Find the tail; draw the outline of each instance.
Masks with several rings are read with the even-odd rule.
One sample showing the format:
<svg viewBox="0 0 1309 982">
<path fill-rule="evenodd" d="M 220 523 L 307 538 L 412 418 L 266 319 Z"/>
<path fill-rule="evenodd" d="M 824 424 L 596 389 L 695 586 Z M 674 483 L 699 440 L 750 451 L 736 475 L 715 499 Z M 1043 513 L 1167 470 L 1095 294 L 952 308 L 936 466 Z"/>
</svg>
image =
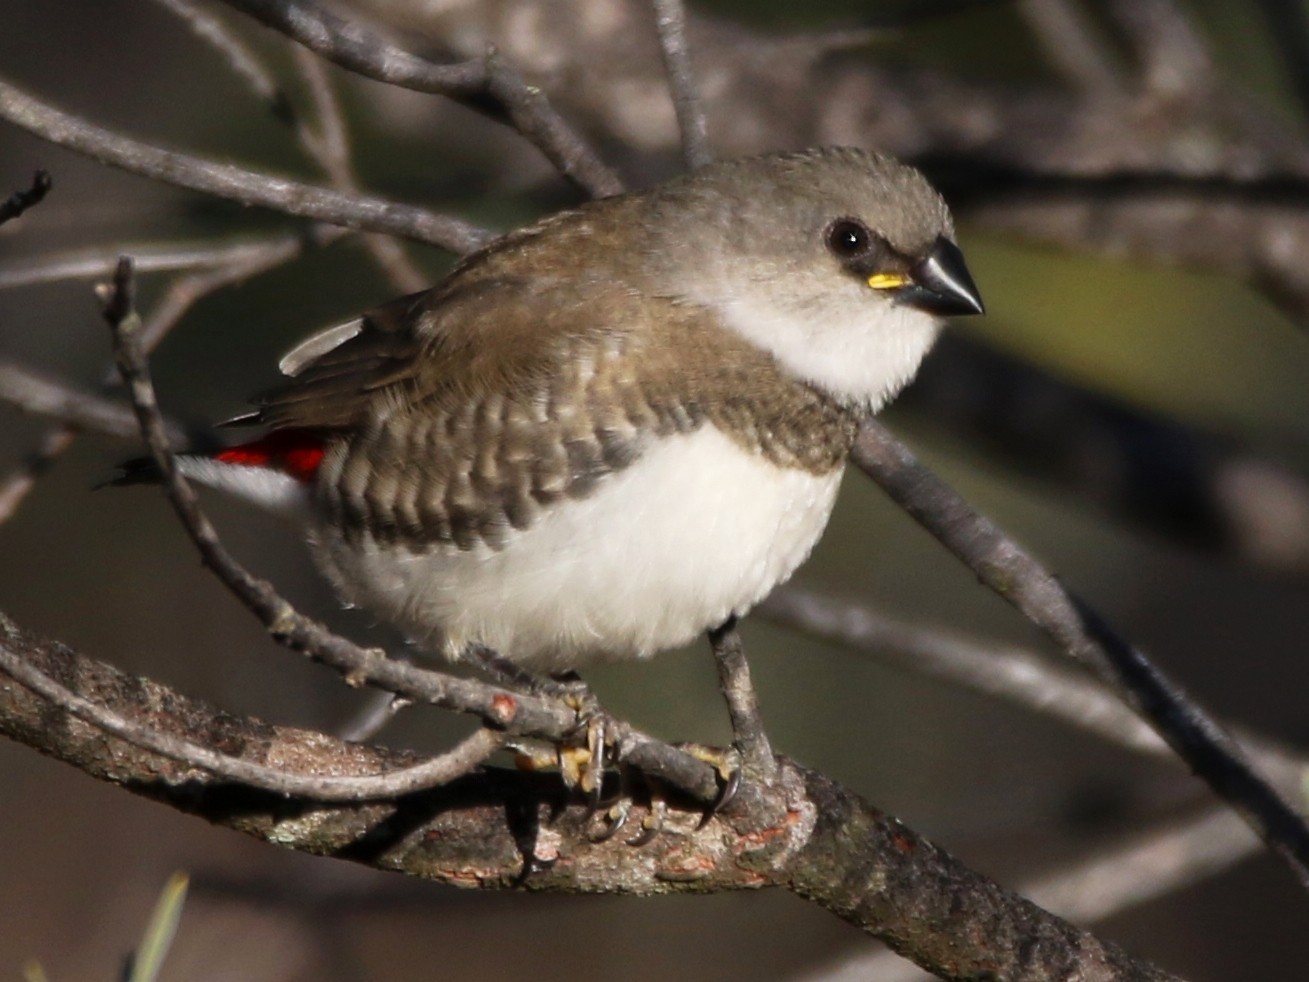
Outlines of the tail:
<svg viewBox="0 0 1309 982">
<path fill-rule="evenodd" d="M 324 458 L 325 442 L 321 435 L 305 430 L 286 429 L 273 431 L 256 440 L 219 450 L 211 454 L 181 454 L 176 457 L 179 471 L 190 480 L 229 493 L 272 511 L 302 517 L 309 502 L 311 485 Z M 153 458 L 133 458 L 120 464 L 116 475 L 101 486 L 125 486 L 160 483 L 162 475 Z"/>
</svg>

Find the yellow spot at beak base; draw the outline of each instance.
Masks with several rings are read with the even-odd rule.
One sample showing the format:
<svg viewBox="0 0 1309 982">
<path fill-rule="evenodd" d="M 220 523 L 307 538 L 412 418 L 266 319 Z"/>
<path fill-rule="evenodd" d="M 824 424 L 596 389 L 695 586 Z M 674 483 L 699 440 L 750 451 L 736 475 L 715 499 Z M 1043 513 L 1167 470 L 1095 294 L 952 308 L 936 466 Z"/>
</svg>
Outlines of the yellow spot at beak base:
<svg viewBox="0 0 1309 982">
<path fill-rule="evenodd" d="M 891 273 L 878 273 L 870 276 L 867 281 L 868 286 L 874 289 L 881 290 L 895 289 L 903 286 L 910 282 L 909 277 L 903 274 Z"/>
</svg>

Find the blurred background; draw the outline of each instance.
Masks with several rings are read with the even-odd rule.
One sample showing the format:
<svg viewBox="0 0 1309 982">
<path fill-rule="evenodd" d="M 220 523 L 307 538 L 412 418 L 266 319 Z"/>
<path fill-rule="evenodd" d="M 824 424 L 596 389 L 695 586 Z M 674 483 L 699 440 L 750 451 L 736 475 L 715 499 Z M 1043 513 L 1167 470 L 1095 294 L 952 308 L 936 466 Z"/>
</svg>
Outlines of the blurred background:
<svg viewBox="0 0 1309 982">
<path fill-rule="evenodd" d="M 694 57 L 709 99 L 710 140 L 723 155 L 837 141 L 882 147 L 925 161 L 959 210 L 960 236 L 989 315 L 954 327 L 915 387 L 885 418 L 923 458 L 1094 605 L 1216 714 L 1292 744 L 1309 745 L 1306 712 L 1309 540 L 1309 347 L 1292 298 L 1254 289 L 1258 263 L 1203 261 L 1248 228 L 1162 212 L 1151 237 L 1115 230 L 1115 211 L 1075 213 L 999 194 L 993 168 L 1039 161 L 1060 174 L 1100 174 L 1122 166 L 1219 175 L 1309 174 L 1294 62 L 1279 45 L 1305 6 L 1199 0 L 1181 5 L 1217 80 L 1151 78 L 1151 98 L 1138 98 L 1137 56 L 1112 4 L 1002 3 L 796 5 L 718 1 L 692 5 Z M 195 881 L 164 979 L 343 980 L 550 978 L 893 978 L 864 960 L 880 946 L 830 915 L 782 892 L 647 900 L 465 893 L 276 850 L 128 795 L 10 743 L 0 743 L 0 975 L 38 958 L 53 981 L 114 977 L 169 872 L 186 868 Z M 881 664 L 873 657 L 756 619 L 744 634 L 775 748 L 841 781 L 1000 882 L 1018 886 L 1209 802 L 1189 776 L 1022 709 Z M 52 424 L 0 407 L 0 485 L 11 512 L 0 529 L 0 608 L 24 627 L 238 713 L 335 732 L 357 715 L 367 698 L 274 644 L 200 564 L 161 496 L 149 489 L 91 491 L 137 443 L 81 436 L 19 499 L 15 477 Z M 324 178 L 293 137 L 213 51 L 161 3 L 0 0 L 0 75 L 54 105 L 143 140 L 310 181 Z M 34 280 L 54 257 L 85 259 L 268 238 L 300 225 L 108 169 L 0 123 L 0 191 L 8 195 L 44 167 L 56 184 L 45 204 L 0 230 L 0 357 L 89 389 L 100 384 L 110 353 L 88 275 Z M 495 41 L 585 129 L 633 186 L 660 180 L 681 167 L 649 10 L 640 2 L 362 0 L 351 7 L 420 52 L 445 57 Z M 504 230 L 581 199 L 512 131 L 434 97 L 388 88 L 329 67 L 363 188 Z M 274 382 L 277 357 L 303 335 L 399 293 L 350 238 L 201 299 L 157 350 L 152 362 L 164 409 L 198 428 L 242 410 L 246 396 Z M 1038 634 L 857 473 L 848 475 L 833 525 L 797 583 L 907 621 L 985 641 L 1042 648 Z M 1192 980 L 1287 978 L 1309 959 L 1304 897 L 1282 865 L 1256 850 L 1250 858 L 1097 923 L 1096 931 Z M 587 676 L 609 710 L 662 737 L 725 743 L 729 730 L 704 645 Z M 340 611 L 290 528 L 230 501 L 207 501 L 228 546 L 303 608 L 360 640 L 397 645 L 363 613 Z M 216 3 L 208 6 L 264 60 L 299 109 L 310 99 L 285 41 Z M 1079 12 L 1119 90 L 1072 68 L 1049 11 Z M 411 709 L 380 737 L 393 746 L 439 749 L 468 724 Z M 1262 234 L 1299 245 L 1298 205 L 1261 201 Z M 435 250 L 406 245 L 407 257 L 434 281 L 452 260 Z M 143 309 L 167 296 L 169 274 L 142 277 Z M 1206 114 L 1251 105 L 1231 135 Z M 1077 109 L 1066 130 L 1047 124 L 1059 105 Z M 751 70 L 774 84 L 741 93 Z"/>
</svg>

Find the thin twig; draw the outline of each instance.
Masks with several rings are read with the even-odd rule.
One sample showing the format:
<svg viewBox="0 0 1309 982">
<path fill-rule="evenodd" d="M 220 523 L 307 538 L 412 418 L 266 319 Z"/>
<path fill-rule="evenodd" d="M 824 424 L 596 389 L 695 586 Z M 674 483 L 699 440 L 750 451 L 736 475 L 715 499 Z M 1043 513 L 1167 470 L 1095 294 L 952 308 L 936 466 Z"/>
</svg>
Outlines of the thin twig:
<svg viewBox="0 0 1309 982">
<path fill-rule="evenodd" d="M 506 118 L 518 132 L 537 146 L 562 174 L 596 197 L 621 192 L 623 183 L 554 109 L 539 89 L 529 85 L 493 50 L 485 58 L 440 66 L 396 47 L 356 23 L 352 23 L 307 0 L 224 0 L 228 5 L 251 16 L 330 61 L 359 74 L 405 88 L 443 95 L 478 110 Z"/>
<path fill-rule="evenodd" d="M 753 685 L 741 638 L 736 628 L 736 619 L 732 619 L 708 634 L 718 670 L 720 687 L 728 708 L 735 743 L 742 759 L 742 772 L 749 780 L 770 784 L 777 775 L 777 764 L 762 719 L 756 691 Z"/>
<path fill-rule="evenodd" d="M 1300 815 L 1252 768 L 1243 752 L 1219 726 L 1138 651 L 1114 632 L 1101 617 L 1074 596 L 994 524 L 971 509 L 957 493 L 915 459 L 908 449 L 875 421 L 864 425 L 851 458 L 901 506 L 993 589 L 1051 637 L 1061 649 L 1119 692 L 1131 707 L 1144 716 L 1196 774 L 1244 818 L 1305 884 L 1309 886 L 1309 831 Z"/>
<path fill-rule="evenodd" d="M 18 466 L 0 481 L 0 525 L 10 520 L 37 482 L 57 461 L 75 440 L 78 432 L 76 428 L 61 424 L 46 431 L 35 448 L 25 456 Z"/>
<path fill-rule="evenodd" d="M 314 224 L 297 235 L 281 237 L 241 253 L 234 253 L 226 263 L 213 269 L 202 269 L 174 279 L 143 321 L 141 342 L 144 352 L 152 352 L 196 304 L 211 294 L 298 259 L 308 251 L 328 246 L 343 239 L 349 233 L 337 226 Z"/>
<path fill-rule="evenodd" d="M 209 45 L 223 58 L 234 75 L 243 82 L 277 119 L 289 125 L 296 126 L 298 121 L 288 96 L 250 47 L 220 20 L 190 0 L 154 0 L 181 20 L 193 34 Z"/>
<path fill-rule="evenodd" d="M 868 607 L 790 585 L 775 592 L 755 612 L 776 623 L 868 654 L 884 664 L 1011 702 L 1094 735 L 1130 751 L 1177 764 L 1184 763 L 1149 724 L 1131 710 L 1108 687 L 1088 677 L 1080 667 L 1073 670 L 1054 664 L 1039 652 L 1008 645 L 981 642 L 947 632 L 896 621 Z M 1293 799 L 1301 794 L 1309 769 L 1309 761 L 1303 753 L 1233 724 L 1228 730 L 1284 795 Z"/>
<path fill-rule="evenodd" d="M 0 117 L 42 138 L 90 156 L 96 160 L 151 178 L 250 205 L 357 229 L 398 235 L 464 254 L 489 240 L 487 232 L 458 219 L 375 197 L 354 195 L 158 148 L 101 128 L 40 101 L 0 80 Z"/>
<path fill-rule="evenodd" d="M 688 168 L 694 170 L 712 162 L 713 155 L 708 143 L 706 120 L 696 84 L 686 36 L 686 13 L 682 0 L 652 0 L 663 60 L 680 132 L 683 155 Z"/>
<path fill-rule="evenodd" d="M 167 245 L 144 243 L 117 247 L 118 251 L 100 247 L 74 250 L 36 258 L 17 259 L 0 264 L 0 290 L 44 284 L 74 279 L 97 279 L 112 275 L 120 252 L 125 251 L 133 255 L 137 274 L 185 271 L 193 269 L 245 264 L 261 257 L 303 244 L 306 237 L 303 233 L 297 232 L 270 237 L 202 246 L 185 244 Z"/>
<path fill-rule="evenodd" d="M 1098 851 L 1081 862 L 1026 881 L 1019 891 L 1037 904 L 1080 923 L 1093 922 L 1170 893 L 1215 874 L 1259 851 L 1260 841 L 1239 818 L 1226 809 L 1206 809 L 1199 814 L 1167 822 Z"/>
<path fill-rule="evenodd" d="M 838 599 L 791 584 L 775 592 L 753 613 L 785 627 L 866 653 L 882 664 L 1005 700 L 1089 733 L 1132 751 L 1177 760 L 1160 736 L 1106 687 L 1087 676 L 1082 669 L 1057 666 L 1036 652 L 1014 646 L 980 642 L 970 638 L 893 620 L 868 606 Z"/>
<path fill-rule="evenodd" d="M 201 252 L 187 257 L 199 260 L 220 259 L 223 264 L 213 269 L 205 268 L 173 281 L 142 324 L 142 345 L 146 351 L 152 351 L 196 303 L 211 293 L 292 260 L 309 248 L 328 245 L 349 233 L 331 225 L 313 225 L 302 234 L 285 236 L 259 243 Z M 43 433 L 38 444 L 0 484 L 0 525 L 11 519 L 38 481 L 75 442 L 79 428 L 61 422 Z M 111 365 L 106 373 L 105 384 L 112 384 L 118 378 L 116 369 Z M 87 260 L 78 275 L 98 271 L 94 263 Z M 112 265 L 99 271 L 100 275 L 114 270 Z M 175 258 L 165 255 L 158 258 L 165 261 Z M 64 265 L 66 271 L 75 264 Z"/>
<path fill-rule="evenodd" d="M 226 60 L 233 73 L 245 82 L 276 118 L 290 126 L 302 148 L 321 166 L 336 190 L 357 195 L 361 191 L 352 167 L 343 114 L 320 60 L 302 47 L 293 47 L 296 65 L 308 86 L 318 123 L 317 133 L 295 111 L 287 95 L 249 47 L 222 22 L 188 0 L 155 0 L 180 18 L 195 34 L 215 48 Z M 365 235 L 365 246 L 396 289 L 405 293 L 415 292 L 427 285 L 426 278 L 391 238 Z"/>
<path fill-rule="evenodd" d="M 52 187 L 52 180 L 48 172 L 41 170 L 35 173 L 32 184 L 28 189 L 16 191 L 8 198 L 0 203 L 0 225 L 19 216 L 25 211 L 41 202 Z"/>
<path fill-rule="evenodd" d="M 0 358 L 0 400 L 25 412 L 53 418 L 81 430 L 90 430 L 118 438 L 133 438 L 139 434 L 133 410 L 124 404 L 78 389 L 44 376 L 29 368 Z M 175 424 L 169 424 L 167 430 L 170 441 L 185 440 L 183 429 Z"/>
<path fill-rule="evenodd" d="M 303 125 L 296 127 L 301 144 L 322 167 L 332 186 L 339 191 L 356 194 L 361 190 L 353 165 L 344 115 L 322 60 L 303 47 L 294 46 L 294 60 L 309 89 L 318 125 L 316 132 Z M 399 243 L 387 236 L 365 235 L 362 240 L 368 252 L 396 290 L 405 294 L 416 292 L 429 285 L 429 278 L 412 262 Z"/>
<path fill-rule="evenodd" d="M 0 645 L 0 669 L 49 702 L 89 724 L 132 745 L 211 774 L 259 790 L 318 801 L 347 802 L 387 799 L 443 785 L 471 772 L 502 746 L 505 735 L 482 727 L 444 753 L 420 763 L 379 774 L 353 776 L 304 774 L 234 757 L 127 718 L 68 689 L 26 663 Z"/>
</svg>

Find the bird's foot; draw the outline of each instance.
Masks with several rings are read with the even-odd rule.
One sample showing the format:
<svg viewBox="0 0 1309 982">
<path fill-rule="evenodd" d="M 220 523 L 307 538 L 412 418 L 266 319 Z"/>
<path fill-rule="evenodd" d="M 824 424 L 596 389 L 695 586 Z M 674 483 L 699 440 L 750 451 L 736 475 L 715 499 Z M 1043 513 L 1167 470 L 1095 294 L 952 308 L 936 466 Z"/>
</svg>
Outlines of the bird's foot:
<svg viewBox="0 0 1309 982">
<path fill-rule="evenodd" d="M 735 748 L 724 748 L 694 743 L 682 742 L 674 745 L 680 749 L 714 768 L 719 786 L 718 796 L 704 809 L 699 827 L 703 827 L 734 799 L 742 780 L 742 762 L 740 752 Z"/>
<path fill-rule="evenodd" d="M 577 714 L 577 722 L 561 741 L 547 749 L 515 746 L 518 766 L 523 769 L 540 770 L 557 767 L 566 786 L 571 790 L 579 792 L 588 800 L 591 814 L 601 809 L 606 771 L 616 762 L 612 720 L 600 707 L 596 697 L 580 678 L 574 677 L 567 679 L 540 679 L 551 696 L 561 699 Z"/>
<path fill-rule="evenodd" d="M 600 816 L 600 829 L 591 835 L 591 841 L 598 843 L 609 841 L 627 827 L 636 804 L 635 784 L 639 783 L 643 788 L 649 804 L 635 834 L 624 841 L 629 846 L 639 848 L 654 840 L 665 828 L 668 810 L 667 802 L 657 783 L 648 779 L 636 768 L 619 764 L 619 787 L 616 799 Z"/>
</svg>

